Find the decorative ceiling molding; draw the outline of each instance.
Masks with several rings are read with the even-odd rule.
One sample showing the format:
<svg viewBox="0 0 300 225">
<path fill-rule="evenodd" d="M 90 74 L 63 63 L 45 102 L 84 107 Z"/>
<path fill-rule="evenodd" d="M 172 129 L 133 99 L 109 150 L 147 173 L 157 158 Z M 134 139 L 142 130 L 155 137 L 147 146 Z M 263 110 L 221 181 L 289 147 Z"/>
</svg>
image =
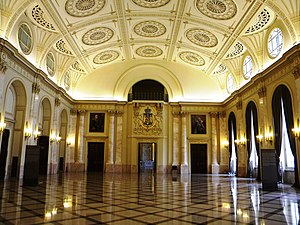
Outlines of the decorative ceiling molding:
<svg viewBox="0 0 300 225">
<path fill-rule="evenodd" d="M 171 1 L 169 0 L 132 0 L 135 4 L 141 7 L 148 8 L 156 8 L 161 7 L 169 3 Z"/>
<path fill-rule="evenodd" d="M 85 33 L 82 38 L 82 42 L 87 45 L 96 45 L 101 44 L 108 41 L 109 40 L 113 37 L 114 33 L 110 28 L 104 27 L 99 27 L 92 29 Z"/>
<path fill-rule="evenodd" d="M 188 51 L 184 51 L 180 53 L 179 54 L 180 59 L 189 64 L 196 66 L 203 66 L 205 63 L 204 59 L 198 54 L 193 52 Z"/>
<path fill-rule="evenodd" d="M 238 56 L 242 54 L 244 51 L 245 50 L 243 44 L 241 42 L 237 42 L 234 46 L 233 50 L 231 51 L 233 52 L 228 53 L 226 57 L 227 59 L 229 58 L 233 58 Z"/>
<path fill-rule="evenodd" d="M 119 57 L 119 53 L 116 51 L 112 50 L 108 50 L 103 52 L 102 52 L 98 54 L 94 57 L 93 62 L 96 64 L 103 64 L 108 63 L 113 61 Z"/>
<path fill-rule="evenodd" d="M 215 75 L 222 74 L 226 72 L 227 68 L 224 64 L 220 64 L 213 73 L 213 75 Z"/>
<path fill-rule="evenodd" d="M 166 31 L 166 27 L 162 24 L 160 22 L 154 21 L 146 21 L 138 23 L 134 28 L 134 31 L 137 35 L 145 37 L 157 37 L 163 35 Z"/>
<path fill-rule="evenodd" d="M 66 55 L 73 56 L 72 52 L 66 48 L 66 45 L 63 39 L 58 40 L 55 44 L 55 47 L 57 50 L 59 52 Z"/>
<path fill-rule="evenodd" d="M 266 9 L 263 9 L 256 19 L 255 23 L 253 25 L 249 26 L 245 33 L 245 34 L 249 34 L 254 33 L 262 29 L 270 22 L 271 16 L 270 12 Z"/>
<path fill-rule="evenodd" d="M 136 50 L 136 54 L 143 57 L 156 57 L 162 55 L 163 51 L 159 48 L 155 46 L 151 45 L 146 45 L 141 47 L 140 47 Z"/>
<path fill-rule="evenodd" d="M 186 36 L 188 40 L 197 45 L 204 47 L 213 47 L 217 45 L 218 43 L 217 37 L 215 35 L 208 31 L 203 29 L 195 28 L 191 28 L 186 32 Z"/>
<path fill-rule="evenodd" d="M 98 12 L 103 8 L 105 4 L 105 0 L 67 0 L 65 5 L 65 9 L 68 14 L 75 17 L 84 17 L 92 15 Z"/>
<path fill-rule="evenodd" d="M 38 5 L 36 5 L 32 10 L 32 16 L 35 21 L 41 26 L 47 30 L 54 32 L 56 31 L 56 30 L 53 24 L 47 21 L 44 17 L 44 13 L 40 6 Z"/>
<path fill-rule="evenodd" d="M 81 67 L 78 61 L 75 61 L 71 66 L 72 69 L 76 71 L 76 72 L 85 73 L 85 70 L 81 68 Z"/>
<path fill-rule="evenodd" d="M 234 1 L 232 0 L 197 0 L 196 3 L 196 8 L 203 14 L 208 17 L 220 20 L 225 20 L 233 18 L 236 15 L 237 11 L 237 7 Z"/>
</svg>

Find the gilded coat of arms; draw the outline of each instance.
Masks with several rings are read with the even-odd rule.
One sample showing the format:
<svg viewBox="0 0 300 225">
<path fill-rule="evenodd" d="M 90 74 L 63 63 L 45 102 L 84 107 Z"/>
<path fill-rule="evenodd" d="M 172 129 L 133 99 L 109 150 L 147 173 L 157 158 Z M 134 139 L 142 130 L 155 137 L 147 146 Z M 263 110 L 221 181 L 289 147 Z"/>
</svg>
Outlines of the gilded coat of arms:
<svg viewBox="0 0 300 225">
<path fill-rule="evenodd" d="M 134 123 L 134 128 L 133 132 L 137 134 L 152 135 L 156 135 L 160 134 L 162 130 L 161 127 L 162 115 L 161 108 L 154 106 L 147 105 L 143 106 L 142 105 L 134 108 L 134 119 L 133 117 Z"/>
</svg>

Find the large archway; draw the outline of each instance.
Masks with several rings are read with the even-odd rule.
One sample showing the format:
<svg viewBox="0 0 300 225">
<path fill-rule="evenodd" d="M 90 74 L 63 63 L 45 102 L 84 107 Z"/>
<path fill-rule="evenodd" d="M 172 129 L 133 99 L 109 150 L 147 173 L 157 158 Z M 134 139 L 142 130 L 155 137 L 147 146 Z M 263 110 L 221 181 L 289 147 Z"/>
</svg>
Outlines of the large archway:
<svg viewBox="0 0 300 225">
<path fill-rule="evenodd" d="M 277 164 L 279 175 L 283 182 L 288 179 L 288 174 L 294 171 L 294 186 L 299 187 L 298 171 L 297 158 L 296 147 L 296 143 L 295 138 L 292 133 L 292 129 L 294 126 L 293 107 L 291 95 L 289 89 L 284 85 L 279 85 L 275 90 L 273 94 L 272 101 L 272 107 L 273 119 L 275 135 L 275 148 L 277 155 Z M 288 162 L 290 158 L 294 158 L 293 162 Z"/>
<path fill-rule="evenodd" d="M 5 177 L 22 177 L 25 158 L 25 144 L 24 131 L 25 121 L 26 107 L 27 101 L 25 88 L 21 81 L 15 80 L 8 87 L 5 97 L 5 114 L 4 116 L 7 127 L 6 127 L 8 134 L 6 137 L 6 140 L 2 140 L 7 142 L 7 155 L 3 162 L 6 162 L 5 169 Z"/>
</svg>

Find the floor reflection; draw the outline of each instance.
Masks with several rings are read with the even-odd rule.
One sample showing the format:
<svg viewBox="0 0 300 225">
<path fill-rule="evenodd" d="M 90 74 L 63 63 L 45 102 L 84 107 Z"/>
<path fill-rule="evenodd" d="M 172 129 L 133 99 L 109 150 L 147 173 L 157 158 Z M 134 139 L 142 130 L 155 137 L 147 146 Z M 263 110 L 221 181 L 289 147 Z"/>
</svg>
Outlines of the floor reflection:
<svg viewBox="0 0 300 225">
<path fill-rule="evenodd" d="M 24 187 L 16 180 L 0 181 L 0 224 L 97 224 L 101 223 L 106 224 L 219 224 L 253 224 L 257 225 L 270 224 L 286 224 L 293 225 L 299 224 L 299 209 L 300 195 L 299 191 L 283 184 L 279 186 L 279 191 L 273 192 L 262 191 L 261 184 L 252 179 L 239 178 L 226 176 L 198 175 L 182 176 L 178 174 L 175 179 L 174 174 L 167 175 L 157 174 L 152 171 L 144 171 L 144 173 L 136 174 L 102 174 L 98 173 L 80 174 L 65 174 L 45 177 L 41 177 L 38 187 Z"/>
</svg>

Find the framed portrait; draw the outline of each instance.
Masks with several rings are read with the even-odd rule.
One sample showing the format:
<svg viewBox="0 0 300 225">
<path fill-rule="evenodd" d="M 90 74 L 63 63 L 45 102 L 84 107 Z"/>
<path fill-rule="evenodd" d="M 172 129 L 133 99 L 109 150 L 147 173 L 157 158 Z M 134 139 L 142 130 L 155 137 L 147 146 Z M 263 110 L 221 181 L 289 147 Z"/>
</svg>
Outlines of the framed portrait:
<svg viewBox="0 0 300 225">
<path fill-rule="evenodd" d="M 191 115 L 191 134 L 206 134 L 207 130 L 206 129 L 206 115 Z"/>
<path fill-rule="evenodd" d="M 90 113 L 90 119 L 89 128 L 89 132 L 104 132 L 105 117 L 105 113 Z"/>
</svg>

